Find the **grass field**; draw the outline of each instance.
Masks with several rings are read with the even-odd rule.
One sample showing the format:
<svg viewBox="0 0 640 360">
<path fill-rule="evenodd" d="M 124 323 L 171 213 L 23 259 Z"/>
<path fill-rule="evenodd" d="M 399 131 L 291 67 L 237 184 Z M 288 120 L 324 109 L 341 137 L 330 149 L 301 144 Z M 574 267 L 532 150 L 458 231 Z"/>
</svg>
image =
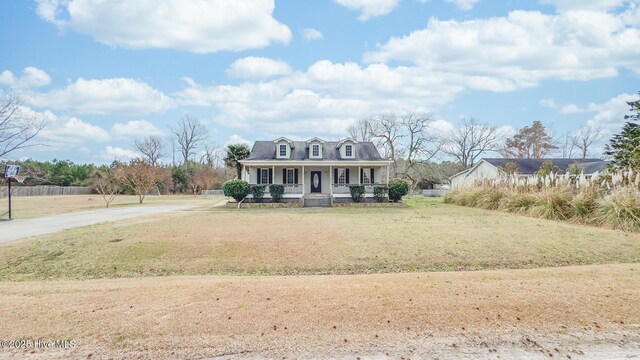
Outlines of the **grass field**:
<svg viewBox="0 0 640 360">
<path fill-rule="evenodd" d="M 22 219 L 73 212 L 105 208 L 105 203 L 100 195 L 93 195 L 55 196 L 30 197 L 12 197 L 12 217 L 15 219 Z M 207 204 L 211 202 L 211 199 L 206 199 L 201 196 L 195 197 L 191 195 L 164 195 L 160 196 L 147 196 L 144 201 L 143 205 L 156 205 L 189 203 L 190 204 Z M 134 206 L 139 206 L 138 196 L 122 195 L 116 198 L 109 207 Z M 3 197 L 0 201 L 0 214 L 7 212 L 7 199 Z"/>
<path fill-rule="evenodd" d="M 141 218 L 74 229 L 25 241 L 0 246 L 0 280 L 74 279 L 207 274 L 230 275 L 352 274 L 373 273 L 464 270 L 509 269 L 640 262 L 640 234 L 633 234 L 443 204 L 440 200 L 415 197 L 408 199 L 406 208 L 347 208 L 319 210 L 234 210 L 211 207 L 212 201 L 201 211 Z"/>
</svg>

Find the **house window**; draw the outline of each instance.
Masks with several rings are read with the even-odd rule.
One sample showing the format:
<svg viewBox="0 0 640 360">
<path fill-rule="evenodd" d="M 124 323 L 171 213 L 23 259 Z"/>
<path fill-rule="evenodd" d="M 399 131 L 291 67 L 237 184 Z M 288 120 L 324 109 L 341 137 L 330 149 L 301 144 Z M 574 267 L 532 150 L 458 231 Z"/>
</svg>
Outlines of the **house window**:
<svg viewBox="0 0 640 360">
<path fill-rule="evenodd" d="M 351 145 L 345 145 L 345 156 L 348 157 L 352 157 L 353 155 L 353 146 Z"/>
<path fill-rule="evenodd" d="M 367 185 L 371 184 L 370 173 L 371 175 L 371 169 L 367 168 L 363 168 L 365 169 L 362 169 L 362 184 L 367 184 Z"/>
<path fill-rule="evenodd" d="M 269 169 L 261 169 L 261 184 L 269 184 Z"/>
<path fill-rule="evenodd" d="M 288 184 L 295 184 L 295 170 L 293 169 L 286 169 L 286 176 L 285 183 Z"/>
<path fill-rule="evenodd" d="M 279 156 L 282 157 L 286 157 L 287 155 L 287 146 L 283 144 L 279 145 Z"/>
<path fill-rule="evenodd" d="M 318 144 L 314 144 L 313 146 L 312 144 L 312 156 L 315 157 L 319 157 L 320 155 L 320 146 Z"/>
<path fill-rule="evenodd" d="M 342 168 L 343 169 L 338 169 L 338 184 L 341 185 L 345 185 L 346 183 L 346 169 Z"/>
</svg>

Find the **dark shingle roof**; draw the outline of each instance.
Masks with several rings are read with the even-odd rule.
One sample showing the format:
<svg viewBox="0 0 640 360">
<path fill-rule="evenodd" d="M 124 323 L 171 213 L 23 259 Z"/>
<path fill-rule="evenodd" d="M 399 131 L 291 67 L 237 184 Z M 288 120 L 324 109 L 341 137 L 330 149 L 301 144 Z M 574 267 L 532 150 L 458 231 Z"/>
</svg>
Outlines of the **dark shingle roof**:
<svg viewBox="0 0 640 360">
<path fill-rule="evenodd" d="M 590 174 L 598 171 L 600 172 L 606 169 L 608 162 L 598 159 L 556 159 L 552 158 L 546 159 L 526 159 L 504 158 L 485 158 L 483 160 L 499 168 L 504 168 L 507 163 L 515 163 L 518 168 L 518 173 L 525 175 L 533 174 L 540 169 L 544 161 L 551 160 L 555 169 L 556 167 L 560 173 L 564 173 L 572 164 L 578 164 L 583 170 L 585 174 Z"/>
<path fill-rule="evenodd" d="M 294 160 L 305 161 L 303 160 L 316 161 L 320 160 L 329 161 L 379 161 L 383 160 L 375 146 L 372 142 L 359 142 L 353 145 L 355 152 L 355 159 L 340 157 L 339 151 L 336 147 L 339 142 L 333 141 L 326 141 L 322 146 L 323 159 L 309 159 L 308 149 L 306 141 L 294 141 L 294 147 L 290 158 L 280 159 L 276 159 L 276 144 L 272 141 L 256 141 L 251 151 L 250 156 L 245 160 L 270 160 L 279 161 Z"/>
</svg>

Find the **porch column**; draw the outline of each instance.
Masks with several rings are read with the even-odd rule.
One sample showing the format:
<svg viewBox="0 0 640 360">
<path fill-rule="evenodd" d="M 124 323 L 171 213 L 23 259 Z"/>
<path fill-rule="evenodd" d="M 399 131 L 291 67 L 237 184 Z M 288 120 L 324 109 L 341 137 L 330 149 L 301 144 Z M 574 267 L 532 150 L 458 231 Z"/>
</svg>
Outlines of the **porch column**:
<svg viewBox="0 0 640 360">
<path fill-rule="evenodd" d="M 250 185 L 251 181 L 251 167 L 249 167 L 251 166 L 247 167 L 249 173 L 244 176 L 246 176 L 246 180 Z"/>
<path fill-rule="evenodd" d="M 330 166 L 329 174 L 330 176 L 329 186 L 330 190 L 330 195 L 333 196 L 333 183 L 334 185 L 333 176 L 333 166 Z"/>
<path fill-rule="evenodd" d="M 275 169 L 275 165 L 273 165 L 272 168 L 272 179 L 271 184 L 275 184 L 275 180 L 276 174 Z"/>
<path fill-rule="evenodd" d="M 302 195 L 306 194 L 305 193 L 305 169 L 303 164 L 302 167 L 302 185 Z"/>
<path fill-rule="evenodd" d="M 388 187 L 389 184 L 389 164 L 387 164 L 386 175 L 386 183 Z"/>
<path fill-rule="evenodd" d="M 241 180 L 245 180 L 246 176 L 245 164 L 243 162 L 242 167 Z"/>
<path fill-rule="evenodd" d="M 358 184 L 362 185 L 362 180 L 361 176 L 362 176 L 361 166 L 358 166 L 358 177 L 359 181 Z"/>
</svg>

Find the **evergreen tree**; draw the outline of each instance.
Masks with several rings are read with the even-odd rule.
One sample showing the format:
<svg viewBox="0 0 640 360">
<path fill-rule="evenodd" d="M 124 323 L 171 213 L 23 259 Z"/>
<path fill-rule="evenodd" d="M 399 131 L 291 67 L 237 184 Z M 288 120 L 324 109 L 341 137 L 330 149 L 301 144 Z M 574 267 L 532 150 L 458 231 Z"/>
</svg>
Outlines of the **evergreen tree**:
<svg viewBox="0 0 640 360">
<path fill-rule="evenodd" d="M 640 99 L 629 103 L 631 114 L 625 116 L 625 120 L 629 120 L 624 125 L 620 134 L 617 134 L 612 137 L 609 144 L 605 148 L 605 155 L 612 157 L 612 166 L 619 168 L 625 168 L 630 167 L 636 169 L 640 169 Z"/>
</svg>

